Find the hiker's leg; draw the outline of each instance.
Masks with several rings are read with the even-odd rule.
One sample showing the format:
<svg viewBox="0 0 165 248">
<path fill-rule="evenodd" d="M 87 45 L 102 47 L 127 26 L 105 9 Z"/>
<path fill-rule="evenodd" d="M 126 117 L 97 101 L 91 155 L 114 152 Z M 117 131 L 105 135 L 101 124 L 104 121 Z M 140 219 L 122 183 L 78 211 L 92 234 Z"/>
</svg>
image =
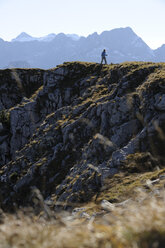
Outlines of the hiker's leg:
<svg viewBox="0 0 165 248">
<path fill-rule="evenodd" d="M 105 56 L 105 64 L 107 64 L 107 61 Z"/>
<path fill-rule="evenodd" d="M 102 56 L 101 63 L 102 65 L 103 62 L 103 58 Z"/>
</svg>

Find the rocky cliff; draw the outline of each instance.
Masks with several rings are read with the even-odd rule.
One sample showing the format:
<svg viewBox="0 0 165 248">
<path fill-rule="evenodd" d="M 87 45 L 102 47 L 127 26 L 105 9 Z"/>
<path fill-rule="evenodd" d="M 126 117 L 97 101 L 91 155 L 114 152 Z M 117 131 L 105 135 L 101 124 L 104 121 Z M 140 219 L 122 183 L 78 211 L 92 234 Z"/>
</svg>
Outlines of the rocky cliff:
<svg viewBox="0 0 165 248">
<path fill-rule="evenodd" d="M 114 175 L 124 175 L 120 180 L 124 182 L 126 176 L 131 175 L 124 185 L 129 184 L 131 190 L 134 184 L 134 174 L 137 180 L 140 175 L 150 172 L 150 179 L 154 178 L 164 172 L 163 166 L 165 145 L 165 64 L 136 62 L 107 65 L 102 65 L 94 63 L 69 62 L 50 70 L 30 69 L 0 70 L 0 195 L 2 208 L 12 208 L 16 205 L 26 205 L 32 202 L 32 192 L 34 188 L 38 188 L 46 201 L 50 202 L 54 207 L 89 201 L 101 193 L 104 189 L 114 191 L 112 183 L 116 180 Z M 117 200 L 115 194 L 107 196 L 112 200 Z M 120 184 L 117 179 L 116 183 Z"/>
</svg>

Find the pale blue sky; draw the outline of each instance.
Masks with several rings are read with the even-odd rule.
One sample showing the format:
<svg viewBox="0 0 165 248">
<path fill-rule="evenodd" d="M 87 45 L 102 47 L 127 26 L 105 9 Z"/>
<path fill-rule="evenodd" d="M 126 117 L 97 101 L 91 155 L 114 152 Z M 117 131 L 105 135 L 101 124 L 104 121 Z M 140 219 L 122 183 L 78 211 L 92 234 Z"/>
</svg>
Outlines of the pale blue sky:
<svg viewBox="0 0 165 248">
<path fill-rule="evenodd" d="M 40 37 L 52 33 L 58 33 L 62 32 L 67 33 L 76 33 L 85 36 L 94 32 L 98 32 L 99 34 L 103 31 L 121 27 L 131 27 L 135 32 L 139 36 L 152 48 L 156 48 L 165 43 L 165 0 L 0 0 L 0 38 L 6 40 L 10 40 L 24 31 L 33 36 Z"/>
</svg>

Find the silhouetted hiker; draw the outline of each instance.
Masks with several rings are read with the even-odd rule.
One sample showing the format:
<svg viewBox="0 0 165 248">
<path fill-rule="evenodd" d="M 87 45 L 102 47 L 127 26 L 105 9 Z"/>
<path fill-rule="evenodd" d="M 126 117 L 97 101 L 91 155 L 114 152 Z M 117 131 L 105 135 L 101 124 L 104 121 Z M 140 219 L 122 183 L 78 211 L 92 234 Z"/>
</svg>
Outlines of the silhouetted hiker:
<svg viewBox="0 0 165 248">
<path fill-rule="evenodd" d="M 106 50 L 104 49 L 101 55 L 102 58 L 101 63 L 102 64 L 104 60 L 105 64 L 107 64 L 106 55 L 107 57 Z"/>
</svg>

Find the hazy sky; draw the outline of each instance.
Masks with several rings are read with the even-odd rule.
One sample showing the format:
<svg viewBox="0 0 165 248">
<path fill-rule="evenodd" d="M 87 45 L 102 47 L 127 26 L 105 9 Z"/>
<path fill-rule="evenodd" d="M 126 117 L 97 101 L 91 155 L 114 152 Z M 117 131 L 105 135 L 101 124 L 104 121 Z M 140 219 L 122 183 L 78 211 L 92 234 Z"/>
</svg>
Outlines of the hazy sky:
<svg viewBox="0 0 165 248">
<path fill-rule="evenodd" d="M 165 0 L 0 0 L 0 38 L 6 40 L 10 40 L 24 31 L 33 36 L 40 37 L 52 33 L 58 33 L 62 32 L 67 33 L 76 33 L 85 36 L 94 32 L 98 32 L 99 34 L 103 31 L 121 27 L 131 27 L 137 35 L 141 37 L 151 48 L 156 48 L 165 43 Z"/>
</svg>

